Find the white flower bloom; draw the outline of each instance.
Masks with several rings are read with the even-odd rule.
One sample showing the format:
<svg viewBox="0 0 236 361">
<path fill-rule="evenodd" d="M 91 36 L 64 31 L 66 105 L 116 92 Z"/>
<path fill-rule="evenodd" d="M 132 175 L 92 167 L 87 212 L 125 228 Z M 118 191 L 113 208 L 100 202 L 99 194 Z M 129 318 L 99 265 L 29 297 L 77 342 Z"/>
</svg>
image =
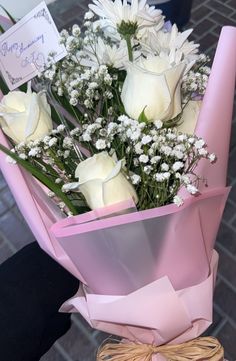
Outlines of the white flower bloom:
<svg viewBox="0 0 236 361">
<path fill-rule="evenodd" d="M 58 126 L 57 125 L 57 129 L 59 132 L 63 132 L 65 130 L 65 126 L 62 124 Z"/>
<path fill-rule="evenodd" d="M 144 166 L 144 171 L 148 176 L 150 174 L 153 169 L 151 166 Z"/>
<path fill-rule="evenodd" d="M 144 152 L 142 148 L 142 144 L 140 142 L 136 144 L 135 145 L 134 149 L 135 147 L 135 153 L 138 154 L 142 154 Z"/>
<path fill-rule="evenodd" d="M 197 194 L 199 192 L 197 188 L 193 185 L 192 184 L 188 184 L 187 187 L 186 186 L 188 192 L 193 195 Z"/>
<path fill-rule="evenodd" d="M 205 155 L 206 157 L 208 153 L 206 149 L 202 148 L 201 148 L 199 149 L 198 150 L 198 154 L 205 157 Z"/>
<path fill-rule="evenodd" d="M 87 142 L 91 141 L 92 138 L 91 137 L 89 133 L 88 132 L 84 132 L 86 133 L 83 133 L 82 138 L 83 141 Z"/>
<path fill-rule="evenodd" d="M 161 157 L 159 156 L 154 156 L 155 157 L 152 157 L 150 162 L 152 163 L 150 164 L 157 164 L 161 159 Z"/>
<path fill-rule="evenodd" d="M 179 161 L 178 161 L 174 163 L 172 167 L 173 171 L 177 172 L 179 170 L 184 167 L 184 163 Z"/>
<path fill-rule="evenodd" d="M 94 13 L 91 11 L 87 11 L 84 16 L 85 21 L 86 20 L 90 20 L 94 17 Z"/>
<path fill-rule="evenodd" d="M 132 135 L 130 136 L 131 140 L 135 141 L 138 140 L 141 134 L 141 131 L 140 130 L 136 130 L 130 134 Z"/>
<path fill-rule="evenodd" d="M 78 37 L 81 33 L 80 26 L 79 28 L 78 24 L 74 24 L 72 27 L 72 32 L 73 36 Z"/>
<path fill-rule="evenodd" d="M 202 148 L 205 144 L 205 141 L 202 139 L 200 139 L 196 141 L 195 144 L 194 144 L 197 149 L 198 149 Z"/>
<path fill-rule="evenodd" d="M 170 172 L 164 172 L 163 175 L 164 179 L 169 179 L 170 177 Z"/>
<path fill-rule="evenodd" d="M 63 148 L 67 149 L 66 148 L 70 149 L 73 148 L 73 142 L 72 138 L 68 137 L 65 137 L 63 141 Z"/>
<path fill-rule="evenodd" d="M 60 209 L 64 209 L 65 205 L 65 203 L 63 202 L 59 202 L 58 207 L 59 205 Z"/>
<path fill-rule="evenodd" d="M 66 159 L 68 158 L 70 154 L 70 150 L 66 150 L 63 155 L 63 158 Z"/>
<path fill-rule="evenodd" d="M 53 198 L 55 195 L 55 193 L 51 191 L 48 192 L 48 197 Z"/>
<path fill-rule="evenodd" d="M 177 140 L 180 142 L 182 142 L 186 140 L 187 139 L 187 135 L 185 134 L 180 134 L 179 136 L 178 134 Z"/>
<path fill-rule="evenodd" d="M 84 47 L 82 54 L 87 57 L 81 57 L 80 64 L 86 66 L 98 68 L 101 65 L 105 65 L 120 69 L 124 68 L 124 66 L 128 61 L 128 57 L 127 46 L 125 41 L 121 41 L 118 46 L 115 44 L 111 45 L 107 44 L 102 38 L 98 37 L 97 43 L 93 43 L 88 45 Z"/>
<path fill-rule="evenodd" d="M 185 154 L 181 151 L 177 150 L 173 150 L 172 154 L 177 158 L 179 159 L 183 159 L 184 155 Z"/>
<path fill-rule="evenodd" d="M 143 145 L 145 145 L 151 142 L 152 141 L 152 137 L 150 135 L 146 135 L 144 136 L 143 136 L 141 141 Z"/>
<path fill-rule="evenodd" d="M 181 82 L 185 66 L 184 62 L 174 66 L 169 61 L 158 56 L 151 55 L 146 58 L 141 58 L 137 61 L 128 64 L 126 78 L 124 82 L 121 94 L 121 98 L 128 115 L 134 119 L 138 119 L 141 113 L 144 112 L 148 120 L 153 122 L 157 120 L 166 121 L 175 117 L 182 111 L 181 100 Z"/>
<path fill-rule="evenodd" d="M 164 58 L 168 58 L 172 64 L 177 65 L 183 61 L 187 64 L 187 68 L 185 69 L 185 73 L 188 72 L 199 57 L 198 53 L 198 49 L 199 45 L 194 43 L 193 41 L 188 41 L 187 39 L 193 30 L 194 29 L 190 29 L 183 32 L 179 32 L 177 26 L 174 24 L 169 32 L 164 29 L 157 32 L 149 32 L 143 40 L 141 40 L 142 45 L 143 49 L 148 52 L 155 53 L 159 55 Z"/>
<path fill-rule="evenodd" d="M 158 182 L 163 182 L 165 179 L 164 175 L 162 174 L 164 173 L 156 173 L 155 176 L 155 180 Z"/>
<path fill-rule="evenodd" d="M 147 163 L 149 161 L 149 157 L 147 155 L 143 154 L 141 156 L 140 154 L 139 161 L 142 163 Z"/>
<path fill-rule="evenodd" d="M 107 145 L 106 146 L 106 141 L 102 139 L 100 139 L 96 141 L 95 146 L 98 150 L 100 150 L 105 149 Z"/>
<path fill-rule="evenodd" d="M 57 139 L 58 138 L 54 137 L 50 139 L 48 143 L 49 147 L 55 146 L 57 143 Z"/>
<path fill-rule="evenodd" d="M 169 165 L 166 163 L 162 163 L 161 166 L 161 170 L 164 171 L 168 171 L 169 169 Z"/>
<path fill-rule="evenodd" d="M 123 1 L 119 0 L 93 0 L 94 4 L 90 4 L 89 8 L 101 18 L 95 23 L 103 29 L 111 29 L 111 32 L 118 32 L 121 24 L 124 23 L 133 24 L 137 26 L 137 30 L 147 27 L 155 26 L 159 22 L 164 20 L 161 14 L 161 11 L 149 6 L 146 2 L 146 0 L 132 0 L 130 5 L 126 0 Z"/>
<path fill-rule="evenodd" d="M 210 153 L 212 154 L 209 154 L 208 158 L 210 161 L 212 163 L 216 161 L 216 155 L 214 153 Z"/>
<path fill-rule="evenodd" d="M 113 158 L 109 156 L 107 152 L 101 152 L 79 163 L 75 172 L 75 177 L 79 179 L 78 186 L 80 191 L 84 196 L 90 208 L 95 209 L 127 200 L 132 198 L 136 204 L 138 201 L 137 195 L 134 188 L 122 171 L 122 161 L 115 162 Z"/>
<path fill-rule="evenodd" d="M 41 153 L 41 149 L 39 147 L 35 147 L 33 148 L 29 151 L 28 156 L 35 157 L 36 157 Z"/>
<path fill-rule="evenodd" d="M 161 146 L 161 150 L 160 148 L 161 152 L 162 152 L 167 156 L 169 156 L 172 152 L 172 148 L 168 146 L 165 145 Z"/>
<path fill-rule="evenodd" d="M 73 136 L 77 135 L 80 131 L 80 129 L 79 128 L 75 128 L 70 131 L 70 135 Z"/>
<path fill-rule="evenodd" d="M 173 203 L 177 205 L 178 207 L 183 205 L 183 203 L 184 203 L 182 198 L 180 196 L 176 195 L 175 195 L 173 199 Z"/>
<path fill-rule="evenodd" d="M 163 126 L 163 122 L 160 120 L 156 120 L 154 121 L 154 125 L 155 125 L 157 129 L 161 129 Z"/>
<path fill-rule="evenodd" d="M 139 175 L 135 174 L 134 173 L 131 177 L 132 184 L 135 185 L 139 184 L 141 180 L 141 177 Z"/>
<path fill-rule="evenodd" d="M 46 135 L 43 139 L 43 143 L 47 145 L 48 145 L 51 138 L 51 137 L 47 135 L 47 137 Z"/>
<path fill-rule="evenodd" d="M 194 137 L 190 137 L 189 139 L 188 137 L 188 142 L 189 144 L 193 144 L 195 142 L 195 138 Z"/>
<path fill-rule="evenodd" d="M 0 126 L 5 134 L 12 139 L 14 143 L 29 142 L 37 139 L 41 139 L 52 131 L 52 127 L 51 110 L 46 98 L 46 94 L 43 92 L 36 93 L 31 91 L 31 83 L 28 83 L 27 92 L 15 91 L 11 91 L 1 99 L 0 106 Z"/>
<path fill-rule="evenodd" d="M 190 180 L 189 176 L 185 175 L 183 175 L 182 174 L 181 179 L 184 183 L 184 184 L 188 185 L 186 184 L 190 184 Z"/>
<path fill-rule="evenodd" d="M 27 159 L 27 155 L 24 153 L 20 153 L 19 156 L 21 159 L 26 160 Z"/>
</svg>

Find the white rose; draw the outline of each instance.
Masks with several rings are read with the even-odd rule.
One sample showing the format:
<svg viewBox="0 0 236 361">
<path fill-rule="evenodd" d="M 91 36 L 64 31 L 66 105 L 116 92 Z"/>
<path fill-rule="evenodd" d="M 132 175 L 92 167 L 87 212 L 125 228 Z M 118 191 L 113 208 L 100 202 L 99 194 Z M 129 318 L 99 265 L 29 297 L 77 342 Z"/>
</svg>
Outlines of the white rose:
<svg viewBox="0 0 236 361">
<path fill-rule="evenodd" d="M 183 111 L 183 113 L 181 119 L 181 123 L 178 127 L 178 130 L 184 133 L 190 134 L 194 134 L 194 133 L 197 123 L 198 118 L 202 103 L 202 101 L 189 101 Z"/>
<path fill-rule="evenodd" d="M 136 204 L 138 199 L 134 188 L 128 181 L 122 171 L 122 161 L 115 162 L 114 159 L 109 156 L 107 152 L 102 152 L 87 159 L 79 164 L 76 169 L 75 177 L 79 179 L 79 189 L 83 194 L 90 208 L 94 209 L 110 205 L 133 198 Z"/>
<path fill-rule="evenodd" d="M 3 130 L 15 143 L 28 142 L 31 140 L 36 140 L 42 138 L 49 133 L 52 129 L 51 109 L 47 102 L 45 93 L 38 93 L 32 92 L 29 85 L 26 93 L 19 91 L 13 91 L 4 96 L 0 104 L 0 124 Z"/>
<path fill-rule="evenodd" d="M 182 76 L 186 66 L 184 63 L 180 63 L 179 65 L 172 67 L 168 60 L 157 56 L 150 56 L 146 59 L 141 59 L 135 63 L 129 63 L 127 70 L 127 75 L 122 90 L 121 97 L 126 111 L 129 116 L 137 120 L 144 109 L 147 119 L 151 121 L 158 120 L 164 121 L 171 119 L 177 116 L 181 111 L 181 99 L 180 88 Z"/>
</svg>

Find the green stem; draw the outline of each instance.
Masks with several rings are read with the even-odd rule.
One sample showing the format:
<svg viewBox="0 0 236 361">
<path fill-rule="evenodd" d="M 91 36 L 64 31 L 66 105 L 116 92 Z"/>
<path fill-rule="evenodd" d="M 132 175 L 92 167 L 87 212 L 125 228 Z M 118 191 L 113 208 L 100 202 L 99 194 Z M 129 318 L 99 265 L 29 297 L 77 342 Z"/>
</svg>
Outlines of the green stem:
<svg viewBox="0 0 236 361">
<path fill-rule="evenodd" d="M 75 215 L 77 214 L 77 210 L 69 200 L 67 196 L 62 192 L 60 187 L 55 184 L 54 181 L 51 180 L 40 170 L 31 165 L 29 162 L 22 159 L 19 156 L 12 152 L 1 144 L 0 145 L 0 150 L 2 151 L 13 159 L 42 183 L 64 202 L 70 211 Z"/>
<path fill-rule="evenodd" d="M 131 36 L 129 35 L 125 35 L 125 38 L 124 36 L 127 45 L 128 51 L 129 61 L 132 62 L 133 62 L 133 54 L 131 40 Z"/>
</svg>

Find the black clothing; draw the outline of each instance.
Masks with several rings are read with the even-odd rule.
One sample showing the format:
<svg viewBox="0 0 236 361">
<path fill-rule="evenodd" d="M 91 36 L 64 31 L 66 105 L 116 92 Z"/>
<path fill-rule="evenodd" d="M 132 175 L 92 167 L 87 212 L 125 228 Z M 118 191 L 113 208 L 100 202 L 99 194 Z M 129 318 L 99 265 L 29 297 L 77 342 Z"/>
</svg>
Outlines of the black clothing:
<svg viewBox="0 0 236 361">
<path fill-rule="evenodd" d="M 0 360 L 5 361 L 38 361 L 43 354 L 48 351 L 52 344 L 70 328 L 70 315 L 58 313 L 59 308 L 63 302 L 75 294 L 79 286 L 79 281 L 70 274 L 44 252 L 40 248 L 36 242 L 24 247 L 24 248 L 0 265 Z"/>
</svg>

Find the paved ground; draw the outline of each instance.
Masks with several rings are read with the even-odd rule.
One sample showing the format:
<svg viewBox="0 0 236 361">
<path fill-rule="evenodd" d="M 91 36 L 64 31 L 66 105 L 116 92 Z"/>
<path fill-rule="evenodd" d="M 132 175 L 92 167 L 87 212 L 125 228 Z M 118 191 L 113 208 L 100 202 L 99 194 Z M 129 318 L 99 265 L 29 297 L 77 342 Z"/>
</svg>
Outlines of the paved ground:
<svg viewBox="0 0 236 361">
<path fill-rule="evenodd" d="M 217 284 L 215 292 L 214 315 L 214 322 L 207 333 L 218 337 L 227 350 L 226 355 L 229 361 L 236 360 L 236 277 L 236 161 L 236 117 L 234 116 L 232 128 L 232 136 L 229 161 L 228 184 L 232 185 L 232 190 L 227 204 L 217 240 L 216 247 L 220 255 L 220 261 Z M 203 50 L 210 55 L 213 56 L 220 30 L 223 25 L 236 25 L 236 0 L 194 0 L 190 26 L 195 28 L 195 39 L 200 42 Z M 95 361 L 95 349 L 101 341 L 104 335 L 89 328 L 83 320 L 78 315 L 74 315 L 72 328 L 65 336 L 61 338 L 49 352 L 43 357 L 41 361 Z M 33 241 L 33 237 L 28 227 L 24 222 L 0 173 L 0 263 L 27 243 Z M 87 6 L 87 0 L 58 0 L 50 6 L 51 12 L 59 28 L 67 27 L 79 21 Z"/>
</svg>

